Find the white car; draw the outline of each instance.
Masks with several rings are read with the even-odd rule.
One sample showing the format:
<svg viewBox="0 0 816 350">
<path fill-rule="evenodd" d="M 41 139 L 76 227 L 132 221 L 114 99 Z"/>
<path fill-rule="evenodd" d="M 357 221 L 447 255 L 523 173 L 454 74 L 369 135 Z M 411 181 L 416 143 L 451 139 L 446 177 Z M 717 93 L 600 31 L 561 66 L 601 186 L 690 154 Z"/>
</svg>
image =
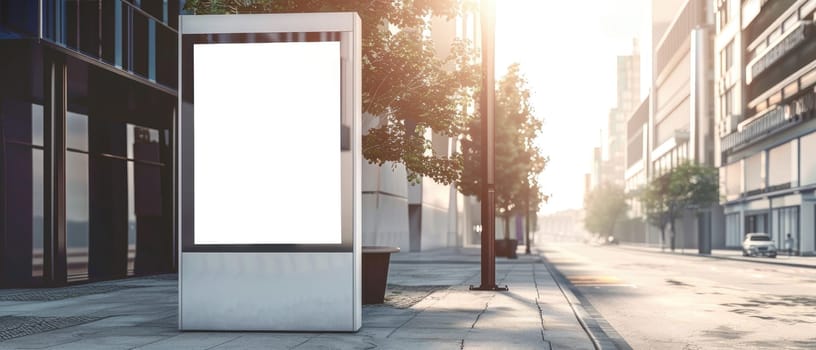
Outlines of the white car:
<svg viewBox="0 0 816 350">
<path fill-rule="evenodd" d="M 768 256 L 775 259 L 777 255 L 777 249 L 775 243 L 767 233 L 750 233 L 746 235 L 742 245 L 742 250 L 743 256 Z"/>
</svg>

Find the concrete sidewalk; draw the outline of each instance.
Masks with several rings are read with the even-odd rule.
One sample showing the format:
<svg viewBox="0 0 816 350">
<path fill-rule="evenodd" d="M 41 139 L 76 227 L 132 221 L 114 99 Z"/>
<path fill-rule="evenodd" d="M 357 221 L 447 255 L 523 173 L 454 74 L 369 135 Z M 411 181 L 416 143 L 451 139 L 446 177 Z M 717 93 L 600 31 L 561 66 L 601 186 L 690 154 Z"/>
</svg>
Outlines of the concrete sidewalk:
<svg viewBox="0 0 816 350">
<path fill-rule="evenodd" d="M 467 290 L 469 285 L 478 285 L 480 277 L 478 249 L 463 249 L 393 254 L 385 305 L 363 307 L 363 328 L 356 333 L 181 332 L 177 331 L 177 283 L 174 275 L 137 278 L 52 289 L 29 290 L 0 290 L 0 348 L 119 349 L 360 349 L 593 349 L 593 343 L 578 321 L 568 301 L 539 257 L 520 254 L 517 260 L 497 259 L 497 282 L 510 288 L 509 292 L 476 292 Z"/>
<path fill-rule="evenodd" d="M 676 254 L 706 257 L 742 261 L 798 267 L 807 268 L 816 268 L 816 256 L 788 256 L 780 250 L 777 258 L 759 257 L 748 257 L 742 256 L 741 250 L 737 249 L 714 249 L 710 255 L 699 255 L 696 249 L 676 249 L 673 253 L 668 249 L 662 250 L 658 247 L 647 246 L 634 244 L 628 244 L 624 243 L 619 246 L 620 248 L 637 250 L 656 253 Z"/>
</svg>

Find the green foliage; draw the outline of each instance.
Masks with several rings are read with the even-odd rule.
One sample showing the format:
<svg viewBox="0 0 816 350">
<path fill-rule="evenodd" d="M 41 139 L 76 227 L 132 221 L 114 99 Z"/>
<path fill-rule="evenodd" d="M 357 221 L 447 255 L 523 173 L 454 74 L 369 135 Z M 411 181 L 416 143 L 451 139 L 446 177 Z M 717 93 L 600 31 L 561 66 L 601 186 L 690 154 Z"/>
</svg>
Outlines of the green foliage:
<svg viewBox="0 0 816 350">
<path fill-rule="evenodd" d="M 585 227 L 589 232 L 601 234 L 608 236 L 612 235 L 614 230 L 615 225 L 618 220 L 625 218 L 628 207 L 626 200 L 626 196 L 622 187 L 616 185 L 604 183 L 597 187 L 585 196 L 584 200 L 585 216 Z"/>
<path fill-rule="evenodd" d="M 651 225 L 660 229 L 662 234 L 669 221 L 667 198 L 669 191 L 669 184 L 670 176 L 666 175 L 654 178 L 651 182 L 649 182 L 645 189 L 641 194 L 640 199 L 644 209 L 646 222 Z"/>
<path fill-rule="evenodd" d="M 690 209 L 706 207 L 719 201 L 719 187 L 718 171 L 716 168 L 688 162 L 682 164 L 675 168 L 670 172 L 669 197 L 669 202 L 676 206 Z"/>
<path fill-rule="evenodd" d="M 518 63 L 508 67 L 508 72 L 500 79 L 496 93 L 495 110 L 495 169 L 496 213 L 506 218 L 517 212 L 524 213 L 524 209 L 529 206 L 531 211 L 537 211 L 540 204 L 548 199 L 541 193 L 536 176 L 543 171 L 548 161 L 535 144 L 536 137 L 541 132 L 542 122 L 535 118 L 533 109 L 530 103 L 531 93 Z M 464 172 L 458 186 L 462 194 L 481 196 L 482 176 L 482 152 L 480 142 L 482 133 L 480 120 L 475 119 L 470 122 L 467 134 L 461 142 L 464 159 Z"/>
<path fill-rule="evenodd" d="M 686 210 L 703 208 L 718 202 L 719 198 L 718 186 L 719 186 L 718 172 L 716 168 L 689 162 L 685 162 L 672 169 L 667 173 L 653 179 L 648 185 L 641 197 L 646 213 L 646 218 L 648 223 L 661 229 L 663 235 L 668 224 L 672 235 L 672 248 L 674 244 L 674 225 L 677 218 Z"/>
<path fill-rule="evenodd" d="M 440 183 L 449 184 L 459 180 L 463 169 L 463 160 L 461 154 L 444 155 L 434 154 L 430 143 L 423 137 L 426 129 L 447 136 L 459 136 L 471 117 L 464 107 L 481 80 L 476 62 L 476 53 L 468 42 L 454 42 L 447 57 L 440 59 L 430 39 L 425 33 L 431 28 L 427 20 L 431 15 L 451 18 L 465 10 L 463 4 L 456 0 L 352 1 L 334 0 L 187 0 L 184 9 L 195 14 L 310 12 L 357 12 L 362 19 L 362 96 L 363 112 L 380 118 L 378 125 L 363 136 L 363 155 L 371 163 L 382 165 L 388 162 L 403 163 L 409 171 L 409 180 L 416 181 L 422 176 L 428 176 Z M 225 70 L 231 63 L 225 61 Z"/>
</svg>

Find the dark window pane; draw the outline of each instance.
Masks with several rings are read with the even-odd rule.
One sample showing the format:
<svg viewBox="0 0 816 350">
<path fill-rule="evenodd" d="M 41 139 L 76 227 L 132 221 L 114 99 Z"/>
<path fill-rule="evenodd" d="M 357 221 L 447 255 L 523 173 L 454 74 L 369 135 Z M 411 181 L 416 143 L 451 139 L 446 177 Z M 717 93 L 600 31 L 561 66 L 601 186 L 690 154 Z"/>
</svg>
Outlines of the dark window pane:
<svg viewBox="0 0 816 350">
<path fill-rule="evenodd" d="M 105 156 L 92 156 L 90 164 L 89 182 L 90 200 L 89 264 L 89 277 L 96 279 L 120 278 L 126 276 L 127 266 L 126 256 L 127 242 L 127 208 L 128 204 L 127 171 L 127 161 L 120 158 Z"/>
<path fill-rule="evenodd" d="M 160 162 L 160 155 L 159 132 L 155 129 L 128 124 L 127 128 L 128 138 L 128 158 L 131 159 Z"/>
<path fill-rule="evenodd" d="M 171 264 L 173 242 L 172 231 L 168 225 L 167 217 L 163 215 L 161 177 L 163 167 L 141 163 L 137 161 L 129 161 L 129 192 L 133 195 L 129 207 L 129 257 L 133 255 L 133 270 L 135 274 L 153 273 L 167 270 Z"/>
<path fill-rule="evenodd" d="M 178 34 L 163 26 L 157 24 L 156 29 L 156 81 L 164 85 L 175 88 L 177 79 L 177 58 L 178 54 L 177 47 Z"/>
<path fill-rule="evenodd" d="M 34 164 L 35 157 L 30 146 L 6 143 L 3 168 L 5 181 L 4 187 L 5 215 L 3 245 L 3 250 L 0 254 L 3 281 L 10 283 L 19 284 L 29 281 L 32 275 L 32 257 L 35 216 L 34 209 L 35 205 L 33 200 L 35 189 L 33 182 L 35 165 Z M 5 169 L 14 169 L 14 171 L 5 171 Z"/>
<path fill-rule="evenodd" d="M 168 11 L 167 9 L 168 17 L 168 24 L 175 29 L 178 29 L 178 16 L 180 13 L 182 7 L 185 0 L 168 0 Z"/>
<path fill-rule="evenodd" d="M 115 45 L 117 42 L 117 28 L 120 32 L 122 28 L 118 28 L 117 25 L 121 25 L 121 3 L 117 0 L 107 0 L 101 2 L 100 25 L 101 23 L 100 34 L 100 57 L 106 62 L 113 65 L 116 65 L 115 57 L 116 51 Z"/>
<path fill-rule="evenodd" d="M 100 10 L 98 1 L 94 1 L 80 0 L 78 6 L 80 18 L 79 25 L 78 41 L 79 41 L 77 48 L 81 51 L 93 57 L 98 57 L 101 55 L 100 48 Z"/>
<path fill-rule="evenodd" d="M 70 0 L 64 2 L 65 10 L 65 15 L 64 19 L 65 29 L 65 36 L 64 41 L 60 42 L 71 48 L 78 48 L 79 42 L 79 7 L 78 0 Z"/>
<path fill-rule="evenodd" d="M 7 141 L 13 141 L 25 143 L 32 143 L 32 134 L 34 134 L 31 115 L 31 104 L 12 100 L 4 100 L 0 107 L 0 116 L 2 116 L 3 128 L 4 135 Z M 41 130 L 40 135 L 43 135 Z"/>
<path fill-rule="evenodd" d="M 131 61 L 130 70 L 144 77 L 148 77 L 148 50 L 149 43 L 148 32 L 148 18 L 139 13 L 131 10 L 133 14 L 132 19 L 132 50 L 130 51 Z"/>
<path fill-rule="evenodd" d="M 91 133 L 93 138 L 94 146 L 94 152 L 100 152 L 106 154 L 127 157 L 128 153 L 127 132 L 126 123 L 117 121 L 104 120 L 105 115 L 100 114 L 98 118 L 94 118 L 92 123 L 96 123 L 95 128 Z"/>
<path fill-rule="evenodd" d="M 167 14 L 168 4 L 167 5 L 168 0 L 143 0 L 139 2 L 141 9 L 157 19 L 164 22 Z"/>
</svg>

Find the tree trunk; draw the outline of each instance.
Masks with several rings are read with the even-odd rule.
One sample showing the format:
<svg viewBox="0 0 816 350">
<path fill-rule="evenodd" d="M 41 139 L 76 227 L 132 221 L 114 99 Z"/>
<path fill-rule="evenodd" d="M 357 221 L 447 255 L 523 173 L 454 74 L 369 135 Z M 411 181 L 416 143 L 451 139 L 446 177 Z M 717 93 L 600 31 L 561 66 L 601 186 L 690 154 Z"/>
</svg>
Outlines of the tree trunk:
<svg viewBox="0 0 816 350">
<path fill-rule="evenodd" d="M 526 207 L 525 222 L 525 239 L 526 247 L 525 252 L 526 256 L 531 254 L 530 245 L 530 214 L 529 207 Z"/>
<path fill-rule="evenodd" d="M 661 225 L 661 242 L 660 240 L 661 250 L 662 252 L 665 251 L 665 225 Z"/>
<path fill-rule="evenodd" d="M 676 236 L 675 229 L 675 220 L 672 218 L 670 221 L 670 248 L 673 253 L 675 250 L 675 245 L 676 239 L 675 241 Z"/>
</svg>

